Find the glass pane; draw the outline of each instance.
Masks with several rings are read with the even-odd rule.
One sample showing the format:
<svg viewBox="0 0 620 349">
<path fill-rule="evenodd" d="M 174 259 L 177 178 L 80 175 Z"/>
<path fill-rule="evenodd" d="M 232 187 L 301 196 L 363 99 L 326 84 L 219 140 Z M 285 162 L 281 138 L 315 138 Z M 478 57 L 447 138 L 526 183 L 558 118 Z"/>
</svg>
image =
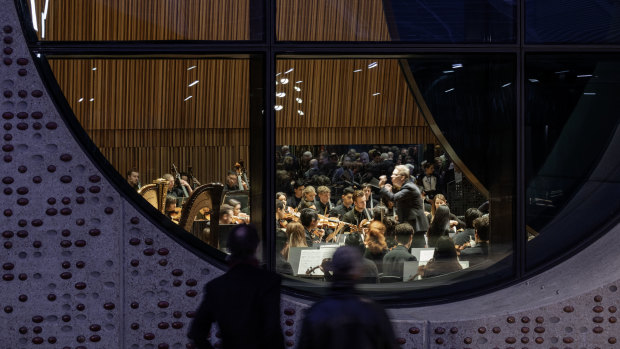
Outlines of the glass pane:
<svg viewBox="0 0 620 349">
<path fill-rule="evenodd" d="M 591 0 L 587 1 L 575 0 L 552 0 L 548 1 L 526 0 L 526 42 L 531 44 L 554 43 L 582 43 L 605 44 L 615 44 L 620 43 L 620 19 L 619 4 L 613 1 L 603 0 Z"/>
<path fill-rule="evenodd" d="M 284 41 L 395 41 L 437 43 L 508 43 L 516 41 L 516 0 L 459 0 L 435 1 L 423 0 L 419 1 L 393 0 L 344 0 L 340 1 L 320 0 L 307 1 L 301 0 L 277 0 L 277 39 Z"/>
<path fill-rule="evenodd" d="M 454 284 L 470 289 L 512 275 L 512 254 L 515 144 L 512 129 L 515 119 L 514 90 L 515 63 L 510 56 L 492 56 L 458 57 L 429 55 L 401 59 L 278 59 L 276 66 L 276 191 L 276 213 L 280 231 L 276 233 L 279 271 L 296 276 L 286 280 L 301 288 L 315 288 L 317 284 L 302 281 L 329 279 L 329 256 L 338 245 L 358 245 L 365 253 L 368 272 L 364 279 L 367 290 L 393 291 L 433 289 L 434 294 L 455 292 Z M 476 208 L 487 211 L 491 213 L 478 221 L 480 236 L 475 238 L 472 220 L 481 215 Z M 402 251 L 410 261 L 390 262 L 393 255 Z M 497 157 L 493 165 L 477 158 Z M 478 157 L 474 156 L 471 147 L 475 147 Z M 425 269 L 426 277 L 418 277 Z"/>
<path fill-rule="evenodd" d="M 175 1 L 163 0 L 111 0 L 95 1 L 73 0 L 32 0 L 27 1 L 35 30 L 40 40 L 59 41 L 122 41 L 145 40 L 261 40 L 264 32 L 262 22 L 263 2 L 246 0 L 214 0 L 210 1 L 194 0 Z"/>
<path fill-rule="evenodd" d="M 528 266 L 533 267 L 553 256 L 569 250 L 592 234 L 603 224 L 618 216 L 620 212 L 620 170 L 617 153 L 620 148 L 618 129 L 620 103 L 617 92 L 620 87 L 620 55 L 582 54 L 541 54 L 526 56 L 526 166 L 527 204 L 526 209 L 529 240 L 527 251 Z"/>
<path fill-rule="evenodd" d="M 234 224 L 249 219 L 249 203 L 247 187 L 239 184 L 239 178 L 248 184 L 249 152 L 250 88 L 250 59 L 50 59 L 50 66 L 66 98 L 82 126 L 106 158 L 149 203 L 201 240 L 224 251 L 226 234 Z M 225 183 L 224 187 L 213 183 Z"/>
</svg>

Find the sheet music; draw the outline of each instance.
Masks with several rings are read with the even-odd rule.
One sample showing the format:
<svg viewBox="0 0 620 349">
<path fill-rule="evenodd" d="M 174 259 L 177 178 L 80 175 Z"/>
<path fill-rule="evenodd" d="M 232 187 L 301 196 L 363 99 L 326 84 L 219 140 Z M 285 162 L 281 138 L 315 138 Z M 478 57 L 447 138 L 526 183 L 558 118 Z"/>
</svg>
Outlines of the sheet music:
<svg viewBox="0 0 620 349">
<path fill-rule="evenodd" d="M 420 251 L 420 261 L 424 262 L 428 261 L 433 258 L 434 254 L 434 250 L 424 249 Z"/>
<path fill-rule="evenodd" d="M 302 275 L 306 275 L 306 271 L 311 268 L 321 265 L 324 258 L 331 258 L 335 252 L 336 248 L 332 247 L 327 247 L 316 250 L 317 249 L 307 250 L 302 250 L 300 256 L 299 266 L 296 274 Z M 318 268 L 308 275 L 323 275 L 323 272 Z"/>
</svg>

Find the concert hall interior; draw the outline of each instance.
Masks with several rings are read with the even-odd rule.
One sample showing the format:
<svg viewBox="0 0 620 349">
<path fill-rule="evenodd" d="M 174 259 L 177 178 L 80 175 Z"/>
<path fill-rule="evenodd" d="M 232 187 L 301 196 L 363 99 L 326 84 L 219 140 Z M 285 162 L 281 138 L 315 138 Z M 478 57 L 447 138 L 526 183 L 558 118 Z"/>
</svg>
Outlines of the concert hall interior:
<svg viewBox="0 0 620 349">
<path fill-rule="evenodd" d="M 456 0 L 437 1 L 369 0 L 221 0 L 204 1 L 130 0 L 81 1 L 35 0 L 0 0 L 0 37 L 2 48 L 0 113 L 3 117 L 4 245 L 0 339 L 19 347 L 92 345 L 96 347 L 151 348 L 185 348 L 187 327 L 202 295 L 201 286 L 226 271 L 228 233 L 239 224 L 254 224 L 260 233 L 259 263 L 282 276 L 282 321 L 287 347 L 295 347 L 304 310 L 326 294 L 333 274 L 331 258 L 338 246 L 355 246 L 364 255 L 364 271 L 357 290 L 387 307 L 401 347 L 496 347 L 517 342 L 582 347 L 616 345 L 620 259 L 614 258 L 620 229 L 620 141 L 617 92 L 620 88 L 620 4 L 612 1 Z"/>
</svg>

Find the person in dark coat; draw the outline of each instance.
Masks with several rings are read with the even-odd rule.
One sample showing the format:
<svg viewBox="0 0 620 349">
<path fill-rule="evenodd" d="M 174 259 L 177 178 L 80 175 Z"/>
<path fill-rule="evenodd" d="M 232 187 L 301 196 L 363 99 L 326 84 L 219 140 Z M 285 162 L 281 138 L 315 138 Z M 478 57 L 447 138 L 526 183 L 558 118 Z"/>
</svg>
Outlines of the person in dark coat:
<svg viewBox="0 0 620 349">
<path fill-rule="evenodd" d="M 489 215 L 484 215 L 474 220 L 473 224 L 475 229 L 475 241 L 474 246 L 465 249 L 460 252 L 460 261 L 469 261 L 471 267 L 481 263 L 488 259 L 489 251 L 490 223 Z"/>
<path fill-rule="evenodd" d="M 426 278 L 433 277 L 453 272 L 462 270 L 462 267 L 458 259 L 454 243 L 448 236 L 443 236 L 438 238 L 433 258 L 422 268 L 421 277 Z"/>
<path fill-rule="evenodd" d="M 395 226 L 394 233 L 398 245 L 386 254 L 383 259 L 383 272 L 384 276 L 395 276 L 401 278 L 403 277 L 404 261 L 415 261 L 418 259 L 409 253 L 409 249 L 412 241 L 413 229 L 409 223 L 402 223 Z"/>
<path fill-rule="evenodd" d="M 394 332 L 385 310 L 373 301 L 357 293 L 355 289 L 356 281 L 361 277 L 362 259 L 359 249 L 349 246 L 339 247 L 332 257 L 331 266 L 333 273 L 333 278 L 328 295 L 323 299 L 313 305 L 306 313 L 298 342 L 298 349 L 338 349 L 345 348 L 368 349 L 397 349 Z"/>
<path fill-rule="evenodd" d="M 232 230 L 228 238 L 227 245 L 231 253 L 228 259 L 230 267 L 228 271 L 223 275 L 210 281 L 204 288 L 204 298 L 189 329 L 188 336 L 194 343 L 197 348 L 213 348 L 208 338 L 212 323 L 217 322 L 221 333 L 222 347 L 226 349 L 238 348 L 243 349 L 265 349 L 269 348 L 284 349 L 284 343 L 280 320 L 280 276 L 276 274 L 259 268 L 255 255 L 259 240 L 256 230 L 253 226 L 243 224 Z"/>
<path fill-rule="evenodd" d="M 424 212 L 424 206 L 419 188 L 410 180 L 410 175 L 409 168 L 403 165 L 399 165 L 394 168 L 391 178 L 392 183 L 394 187 L 398 191 L 394 193 L 390 184 L 386 184 L 387 180 L 386 176 L 381 176 L 379 184 L 381 188 L 381 194 L 395 203 L 395 209 L 399 223 L 409 223 L 414 229 L 413 247 L 424 247 L 424 235 L 428 229 L 428 220 Z"/>
</svg>

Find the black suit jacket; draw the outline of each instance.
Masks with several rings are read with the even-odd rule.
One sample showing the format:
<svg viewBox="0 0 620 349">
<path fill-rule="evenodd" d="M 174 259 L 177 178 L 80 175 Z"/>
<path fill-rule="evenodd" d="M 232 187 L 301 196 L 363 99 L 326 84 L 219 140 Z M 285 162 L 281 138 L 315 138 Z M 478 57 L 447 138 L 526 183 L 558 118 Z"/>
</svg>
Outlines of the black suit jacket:
<svg viewBox="0 0 620 349">
<path fill-rule="evenodd" d="M 269 348 L 284 349 L 283 335 L 280 324 L 280 278 L 277 274 L 263 270 L 249 264 L 238 264 L 230 269 L 227 273 L 207 283 L 204 290 L 204 297 L 196 316 L 189 329 L 188 337 L 193 340 L 198 348 L 214 348 L 207 339 L 212 323 L 217 322 L 221 331 L 223 348 L 227 349 L 236 348 L 250 349 Z"/>
<path fill-rule="evenodd" d="M 398 192 L 394 193 L 382 187 L 381 193 L 389 198 L 389 200 L 395 202 L 395 209 L 400 223 L 409 222 L 413 227 L 415 232 L 424 231 L 428 231 L 428 220 L 424 212 L 424 207 L 420 191 L 416 185 L 410 181 L 409 181 L 403 185 Z"/>
</svg>

